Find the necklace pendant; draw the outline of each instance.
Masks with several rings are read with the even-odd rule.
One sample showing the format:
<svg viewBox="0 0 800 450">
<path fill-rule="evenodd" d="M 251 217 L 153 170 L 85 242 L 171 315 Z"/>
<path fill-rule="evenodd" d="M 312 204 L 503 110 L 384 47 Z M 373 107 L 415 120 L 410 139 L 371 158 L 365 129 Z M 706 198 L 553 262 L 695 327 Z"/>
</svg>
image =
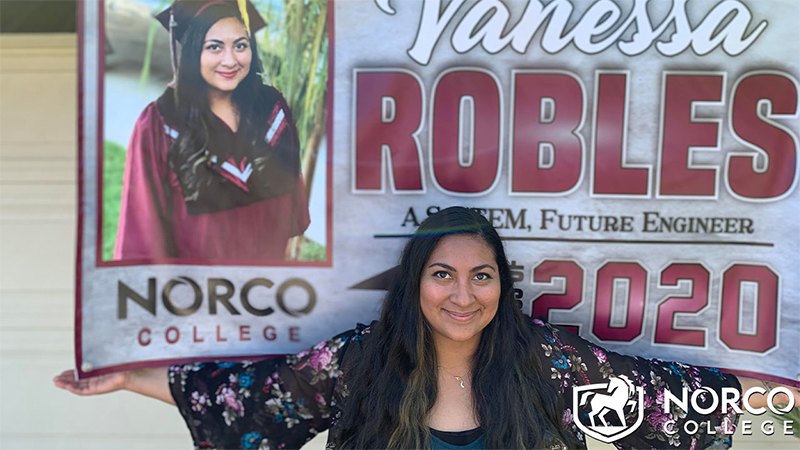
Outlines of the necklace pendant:
<svg viewBox="0 0 800 450">
<path fill-rule="evenodd" d="M 463 390 L 465 387 L 465 386 L 464 382 L 462 378 L 458 376 L 455 376 L 455 379 L 460 382 L 460 386 Z"/>
</svg>

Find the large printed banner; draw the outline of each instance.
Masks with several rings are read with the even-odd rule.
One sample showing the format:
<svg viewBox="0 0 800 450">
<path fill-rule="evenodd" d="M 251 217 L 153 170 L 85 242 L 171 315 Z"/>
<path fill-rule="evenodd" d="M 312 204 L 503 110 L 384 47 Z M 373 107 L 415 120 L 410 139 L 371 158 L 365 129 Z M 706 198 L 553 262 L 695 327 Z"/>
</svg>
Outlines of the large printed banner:
<svg viewBox="0 0 800 450">
<path fill-rule="evenodd" d="M 219 4 L 169 16 L 169 1 L 108 0 L 81 3 L 80 192 L 76 356 L 81 378 L 132 367 L 171 362 L 294 352 L 375 317 L 407 236 L 431 213 L 453 204 L 478 208 L 505 238 L 521 308 L 619 352 L 755 373 L 797 384 L 800 372 L 800 198 L 798 183 L 800 1 L 506 0 L 336 0 L 253 0 L 249 14 L 252 42 L 238 20 L 206 19 Z"/>
</svg>

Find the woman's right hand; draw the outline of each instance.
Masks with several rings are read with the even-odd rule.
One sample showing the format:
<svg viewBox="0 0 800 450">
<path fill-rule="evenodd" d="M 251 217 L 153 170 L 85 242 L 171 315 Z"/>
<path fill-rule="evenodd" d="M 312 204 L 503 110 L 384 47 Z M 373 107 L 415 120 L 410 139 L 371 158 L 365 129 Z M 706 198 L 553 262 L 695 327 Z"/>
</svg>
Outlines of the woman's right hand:
<svg viewBox="0 0 800 450">
<path fill-rule="evenodd" d="M 67 370 L 53 378 L 54 385 L 59 388 L 67 390 L 75 394 L 84 396 L 91 395 L 103 394 L 125 389 L 127 381 L 129 376 L 129 372 L 118 372 L 80 380 L 78 381 L 74 370 Z"/>
<path fill-rule="evenodd" d="M 168 367 L 156 367 L 119 372 L 78 380 L 76 378 L 74 370 L 67 370 L 56 376 L 53 380 L 55 386 L 81 396 L 103 394 L 121 390 L 126 390 L 157 399 L 173 405 L 175 404 L 169 389 L 168 376 Z"/>
</svg>

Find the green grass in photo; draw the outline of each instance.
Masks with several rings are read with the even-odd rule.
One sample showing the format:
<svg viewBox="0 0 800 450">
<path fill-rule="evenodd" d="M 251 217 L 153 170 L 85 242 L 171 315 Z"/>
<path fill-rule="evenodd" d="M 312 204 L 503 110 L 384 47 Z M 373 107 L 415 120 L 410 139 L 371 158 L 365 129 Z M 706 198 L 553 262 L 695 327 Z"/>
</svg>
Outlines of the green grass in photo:
<svg viewBox="0 0 800 450">
<path fill-rule="evenodd" d="M 326 247 L 303 236 L 303 240 L 300 249 L 300 254 L 298 259 L 301 261 L 325 261 L 326 257 Z"/>
<path fill-rule="evenodd" d="M 124 147 L 112 141 L 104 141 L 103 158 L 103 188 L 102 193 L 103 197 L 102 212 L 102 261 L 112 260 L 115 246 L 119 216 L 124 170 L 126 151 Z"/>
</svg>

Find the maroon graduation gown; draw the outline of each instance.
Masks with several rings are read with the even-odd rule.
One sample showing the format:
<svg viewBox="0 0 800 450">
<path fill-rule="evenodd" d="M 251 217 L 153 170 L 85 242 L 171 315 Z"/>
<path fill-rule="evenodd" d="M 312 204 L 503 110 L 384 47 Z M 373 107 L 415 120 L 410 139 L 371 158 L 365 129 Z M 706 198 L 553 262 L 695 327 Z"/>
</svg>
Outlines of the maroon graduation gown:
<svg viewBox="0 0 800 450">
<path fill-rule="evenodd" d="M 176 258 L 190 262 L 221 260 L 248 262 L 246 261 L 284 260 L 288 238 L 303 234 L 310 222 L 305 186 L 301 176 L 297 176 L 295 189 L 290 193 L 257 201 L 248 205 L 217 212 L 192 215 L 188 214 L 177 176 L 168 163 L 166 154 L 173 139 L 155 101 L 147 106 L 136 122 L 127 152 L 118 230 L 114 258 L 123 260 Z M 232 143 L 235 134 L 229 130 Z"/>
</svg>

